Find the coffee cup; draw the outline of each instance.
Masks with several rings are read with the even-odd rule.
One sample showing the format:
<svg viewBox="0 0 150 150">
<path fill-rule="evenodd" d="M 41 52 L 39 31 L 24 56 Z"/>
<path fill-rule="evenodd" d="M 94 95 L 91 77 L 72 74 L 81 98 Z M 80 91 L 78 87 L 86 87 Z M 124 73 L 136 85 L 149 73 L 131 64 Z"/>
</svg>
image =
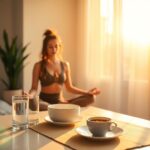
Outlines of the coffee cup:
<svg viewBox="0 0 150 150">
<path fill-rule="evenodd" d="M 94 136 L 105 136 L 107 132 L 112 130 L 117 127 L 117 124 L 114 122 L 112 122 L 111 118 L 105 117 L 91 117 L 87 119 L 87 125 L 89 130 L 93 135 Z"/>
<path fill-rule="evenodd" d="M 80 113 L 80 106 L 73 104 L 55 104 L 51 105 L 48 105 L 48 113 L 51 120 L 57 122 L 71 122 L 77 120 L 78 117 L 79 119 Z"/>
</svg>

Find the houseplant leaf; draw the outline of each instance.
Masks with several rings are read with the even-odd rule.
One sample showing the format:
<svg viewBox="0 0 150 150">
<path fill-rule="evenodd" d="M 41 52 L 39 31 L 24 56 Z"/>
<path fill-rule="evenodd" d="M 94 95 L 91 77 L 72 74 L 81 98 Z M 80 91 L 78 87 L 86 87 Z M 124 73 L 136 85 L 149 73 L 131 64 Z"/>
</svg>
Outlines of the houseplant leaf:
<svg viewBox="0 0 150 150">
<path fill-rule="evenodd" d="M 8 35 L 5 29 L 3 32 L 3 38 L 5 46 L 5 48 L 8 52 L 9 50 L 9 44 Z"/>
<path fill-rule="evenodd" d="M 6 73 L 8 79 L 7 83 L 5 80 L 2 80 L 2 81 L 8 89 L 9 90 L 18 89 L 19 87 L 19 78 L 23 69 L 23 66 L 25 61 L 29 55 L 29 54 L 24 55 L 25 52 L 27 48 L 28 44 L 24 46 L 23 46 L 20 44 L 18 44 L 18 37 L 16 36 L 13 38 L 12 39 L 10 43 L 9 42 L 8 34 L 5 29 L 3 32 L 3 43 L 4 47 L 0 47 L 0 59 L 1 59 L 4 66 L 4 69 Z M 2 45 L 1 43 L 0 45 Z"/>
</svg>

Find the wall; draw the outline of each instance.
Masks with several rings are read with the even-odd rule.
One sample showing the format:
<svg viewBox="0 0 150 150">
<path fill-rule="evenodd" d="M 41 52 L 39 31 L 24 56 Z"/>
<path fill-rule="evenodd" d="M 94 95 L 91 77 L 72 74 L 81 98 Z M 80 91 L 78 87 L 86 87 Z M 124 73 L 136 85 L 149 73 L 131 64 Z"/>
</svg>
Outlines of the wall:
<svg viewBox="0 0 150 150">
<path fill-rule="evenodd" d="M 7 31 L 10 39 L 15 36 L 17 35 L 18 37 L 18 41 L 21 41 L 22 43 L 22 0 L 0 0 L 0 32 L 0 45 L 4 45 L 2 43 L 2 33 L 4 29 Z M 2 62 L 0 60 L 0 78 L 7 79 L 7 78 L 5 74 Z M 0 99 L 2 96 L 2 92 L 5 87 L 2 83 L 1 81 L 0 84 Z M 22 85 L 22 82 L 20 82 L 20 85 Z"/>
<path fill-rule="evenodd" d="M 45 30 L 45 29 L 50 28 L 54 29 L 58 32 L 61 37 L 64 46 L 63 55 L 66 60 L 70 62 L 71 66 L 72 72 L 73 81 L 75 82 L 75 73 L 76 71 L 72 68 L 75 68 L 76 58 L 76 23 L 77 25 L 76 20 L 77 19 L 76 14 L 76 5 L 77 1 L 75 0 L 47 0 L 43 1 L 39 0 L 24 0 L 23 7 L 23 42 L 24 44 L 29 43 L 28 52 L 31 54 L 28 60 L 28 64 L 26 66 L 24 70 L 24 88 L 27 92 L 30 89 L 31 85 L 31 81 L 32 69 L 35 62 L 39 60 L 41 49 L 43 37 L 42 35 Z"/>
</svg>

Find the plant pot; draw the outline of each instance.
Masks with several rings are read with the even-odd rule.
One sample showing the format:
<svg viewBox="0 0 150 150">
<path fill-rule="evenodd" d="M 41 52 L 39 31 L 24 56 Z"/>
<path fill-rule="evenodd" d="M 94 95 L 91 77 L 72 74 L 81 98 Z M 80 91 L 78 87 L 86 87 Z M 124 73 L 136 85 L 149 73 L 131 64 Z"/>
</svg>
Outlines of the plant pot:
<svg viewBox="0 0 150 150">
<path fill-rule="evenodd" d="M 22 89 L 17 89 L 19 90 L 4 90 L 3 93 L 3 98 L 7 103 L 11 105 L 12 103 L 12 96 L 15 95 L 22 95 Z"/>
</svg>

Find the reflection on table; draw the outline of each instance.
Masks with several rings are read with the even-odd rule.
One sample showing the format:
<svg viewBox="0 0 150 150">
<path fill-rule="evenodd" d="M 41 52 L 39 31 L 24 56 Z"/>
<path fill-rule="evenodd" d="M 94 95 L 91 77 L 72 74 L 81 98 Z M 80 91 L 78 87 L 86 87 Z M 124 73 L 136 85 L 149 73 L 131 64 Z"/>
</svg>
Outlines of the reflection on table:
<svg viewBox="0 0 150 150">
<path fill-rule="evenodd" d="M 81 122 L 77 122 L 74 126 L 64 127 L 58 126 L 49 122 L 45 121 L 44 117 L 48 115 L 47 111 L 43 112 L 40 112 L 39 116 L 40 118 L 40 124 L 29 129 L 16 132 L 13 133 L 11 130 L 11 115 L 0 116 L 1 123 L 0 124 L 0 149 L 14 150 L 20 149 L 24 150 L 32 149 L 30 150 L 39 149 L 47 149 L 62 150 L 60 149 L 67 150 L 71 149 L 90 150 L 120 150 L 132 147 L 141 145 L 150 144 L 150 121 L 118 113 L 94 107 L 89 107 L 81 111 L 82 118 Z M 96 141 L 83 137 L 77 133 L 75 129 L 82 126 L 86 125 L 86 119 L 92 116 L 103 116 L 112 118 L 118 125 L 123 130 L 123 134 L 117 138 L 111 139 L 113 140 Z"/>
</svg>

